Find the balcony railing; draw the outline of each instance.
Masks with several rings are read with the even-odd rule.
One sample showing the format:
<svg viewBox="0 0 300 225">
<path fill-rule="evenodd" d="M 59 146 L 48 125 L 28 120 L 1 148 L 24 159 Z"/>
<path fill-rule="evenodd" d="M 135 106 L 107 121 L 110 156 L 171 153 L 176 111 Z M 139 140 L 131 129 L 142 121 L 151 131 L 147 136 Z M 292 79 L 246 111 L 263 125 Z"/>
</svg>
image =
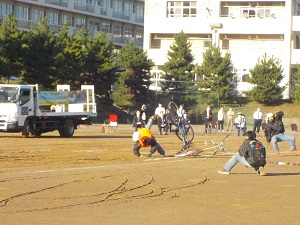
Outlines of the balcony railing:
<svg viewBox="0 0 300 225">
<path fill-rule="evenodd" d="M 126 13 L 119 11 L 113 11 L 113 17 L 119 18 L 123 19 L 130 20 L 130 17 L 128 13 Z"/>
<path fill-rule="evenodd" d="M 82 2 L 75 1 L 74 8 L 80 10 L 94 13 L 95 11 L 95 5 L 80 3 Z"/>
<path fill-rule="evenodd" d="M 140 16 L 136 16 L 135 21 L 138 22 L 143 23 L 144 21 L 144 17 Z"/>
<path fill-rule="evenodd" d="M 53 4 L 56 5 L 66 7 L 68 6 L 68 0 L 45 0 L 45 3 Z"/>
<path fill-rule="evenodd" d="M 107 15 L 107 9 L 105 8 L 100 8 L 100 14 L 103 15 Z"/>
</svg>

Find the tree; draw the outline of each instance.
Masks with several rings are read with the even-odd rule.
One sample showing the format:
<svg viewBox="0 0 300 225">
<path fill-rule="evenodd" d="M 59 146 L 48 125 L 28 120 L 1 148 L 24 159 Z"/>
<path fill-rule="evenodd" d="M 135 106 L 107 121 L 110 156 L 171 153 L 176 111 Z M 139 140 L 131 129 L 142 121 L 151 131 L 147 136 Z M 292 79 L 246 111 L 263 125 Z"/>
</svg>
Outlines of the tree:
<svg viewBox="0 0 300 225">
<path fill-rule="evenodd" d="M 23 45 L 22 45 L 24 53 L 22 56 L 23 58 L 24 69 L 21 75 L 22 80 L 24 83 L 37 84 L 47 89 L 54 89 L 54 82 L 55 78 L 53 77 L 54 71 L 55 40 L 54 35 L 54 31 L 49 31 L 49 27 L 47 19 L 40 20 L 36 26 L 32 26 L 29 32 L 26 32 L 23 36 Z"/>
<path fill-rule="evenodd" d="M 279 60 L 273 57 L 269 57 L 265 54 L 260 58 L 259 58 L 254 68 L 250 70 L 251 75 L 248 82 L 253 84 L 253 88 L 249 91 L 245 92 L 246 96 L 253 100 L 263 104 L 268 104 L 272 103 L 276 100 L 282 98 L 283 96 L 282 94 L 286 87 L 284 86 L 282 87 L 279 85 L 283 78 L 283 70 Z"/>
<path fill-rule="evenodd" d="M 201 89 L 208 89 L 212 93 L 216 93 L 221 101 L 227 101 L 230 97 L 230 93 L 232 90 L 232 86 L 231 82 L 233 74 L 232 73 L 231 61 L 231 57 L 230 53 L 226 53 L 223 58 L 220 48 L 215 46 L 216 45 L 211 45 L 209 49 L 203 53 L 203 61 L 201 65 L 195 71 L 196 74 L 200 75 L 200 80 L 199 78 L 198 84 Z"/>
<path fill-rule="evenodd" d="M 300 66 L 298 63 L 297 68 L 297 72 L 296 72 L 293 74 L 294 78 L 295 88 L 293 94 L 292 92 L 292 97 L 294 102 L 299 104 L 300 102 Z"/>
<path fill-rule="evenodd" d="M 19 76 L 22 66 L 20 56 L 21 58 L 22 40 L 22 36 L 23 32 L 18 31 L 18 26 L 16 18 L 13 16 L 9 16 L 5 19 L 4 23 L 0 28 L 0 77 L 5 77 L 8 83 L 11 76 Z"/>
<path fill-rule="evenodd" d="M 95 94 L 101 97 L 101 100 L 106 101 L 104 102 L 112 104 L 113 100 L 109 97 L 105 97 L 107 93 L 111 90 L 111 86 L 115 83 L 117 79 L 116 70 L 116 63 L 112 60 L 114 60 L 114 56 L 112 52 L 113 52 L 114 46 L 113 42 L 109 39 L 106 33 L 101 32 L 92 39 L 91 37 L 86 45 L 86 49 L 88 53 L 84 64 L 84 68 L 83 79 L 86 84 L 94 84 L 95 88 Z"/>
<path fill-rule="evenodd" d="M 148 59 L 147 53 L 142 50 L 144 49 L 137 48 L 133 42 L 130 43 L 122 46 L 121 50 L 119 54 L 117 54 L 117 63 L 120 68 L 126 69 L 126 71 L 122 72 L 119 77 L 118 82 L 123 88 L 128 89 L 128 91 L 124 90 L 124 94 L 126 92 L 128 97 L 128 92 L 132 95 L 132 99 L 136 102 L 145 102 L 146 98 L 146 93 L 151 83 L 149 73 L 150 69 L 154 64 L 152 60 Z"/>
<path fill-rule="evenodd" d="M 176 92 L 180 92 L 179 99 L 179 101 L 186 103 L 186 108 L 193 104 L 194 100 L 192 96 L 182 94 L 194 91 L 193 87 L 194 75 L 193 71 L 194 67 L 193 60 L 194 62 L 194 56 L 191 49 L 191 44 L 188 40 L 188 36 L 182 31 L 174 36 L 174 43 L 170 47 L 170 49 L 167 54 L 168 61 L 163 65 L 162 70 L 164 70 L 166 74 L 165 78 L 166 80 L 163 85 L 163 90 L 169 92 L 169 89 L 172 84 L 176 84 L 176 89 L 171 91 Z"/>
<path fill-rule="evenodd" d="M 84 82 L 84 78 L 81 76 L 84 71 L 84 66 L 88 53 L 88 51 L 86 47 L 90 41 L 90 37 L 82 29 L 78 31 L 75 35 L 69 36 L 68 34 L 69 26 L 65 25 L 62 29 L 58 34 L 55 45 L 56 49 L 55 61 L 56 75 L 56 79 L 55 84 L 69 84 L 73 88 L 79 88 Z"/>
</svg>

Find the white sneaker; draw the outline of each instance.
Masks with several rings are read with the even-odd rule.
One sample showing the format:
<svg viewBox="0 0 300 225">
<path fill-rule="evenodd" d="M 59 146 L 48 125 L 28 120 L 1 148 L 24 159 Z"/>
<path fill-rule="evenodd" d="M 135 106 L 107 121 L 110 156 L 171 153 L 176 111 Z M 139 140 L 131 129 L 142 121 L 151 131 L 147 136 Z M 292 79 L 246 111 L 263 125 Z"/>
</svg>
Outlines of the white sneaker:
<svg viewBox="0 0 300 225">
<path fill-rule="evenodd" d="M 220 174 L 225 174 L 223 175 L 227 174 L 226 175 L 230 174 L 230 172 L 224 169 L 222 170 L 218 170 L 219 175 Z"/>
</svg>

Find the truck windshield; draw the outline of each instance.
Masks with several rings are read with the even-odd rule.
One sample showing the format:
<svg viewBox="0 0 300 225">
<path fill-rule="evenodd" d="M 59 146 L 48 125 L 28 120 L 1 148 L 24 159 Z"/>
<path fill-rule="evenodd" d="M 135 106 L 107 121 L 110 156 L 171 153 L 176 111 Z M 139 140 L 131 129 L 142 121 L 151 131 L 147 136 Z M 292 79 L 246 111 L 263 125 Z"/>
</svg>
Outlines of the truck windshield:
<svg viewBox="0 0 300 225">
<path fill-rule="evenodd" d="M 19 89 L 18 87 L 0 87 L 0 103 L 4 103 L 13 102 L 17 100 L 17 97 Z"/>
</svg>

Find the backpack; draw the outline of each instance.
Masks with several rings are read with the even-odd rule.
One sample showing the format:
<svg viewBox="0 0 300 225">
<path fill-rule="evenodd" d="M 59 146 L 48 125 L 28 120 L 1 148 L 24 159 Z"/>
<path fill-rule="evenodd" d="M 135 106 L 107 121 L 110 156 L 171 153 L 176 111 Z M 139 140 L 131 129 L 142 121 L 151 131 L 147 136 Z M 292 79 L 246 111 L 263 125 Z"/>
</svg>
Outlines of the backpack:
<svg viewBox="0 0 300 225">
<path fill-rule="evenodd" d="M 249 152 L 248 157 L 247 155 L 247 160 L 250 165 L 254 167 L 258 167 L 263 166 L 266 164 L 266 150 L 262 143 L 260 141 L 256 140 L 252 140 L 249 144 L 250 145 Z"/>
</svg>

